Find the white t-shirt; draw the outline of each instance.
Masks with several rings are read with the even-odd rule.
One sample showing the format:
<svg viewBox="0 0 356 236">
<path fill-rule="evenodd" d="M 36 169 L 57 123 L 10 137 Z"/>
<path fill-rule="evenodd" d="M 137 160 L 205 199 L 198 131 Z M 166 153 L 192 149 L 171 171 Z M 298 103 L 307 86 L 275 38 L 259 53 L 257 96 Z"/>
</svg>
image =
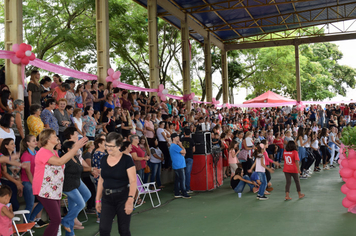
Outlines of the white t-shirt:
<svg viewBox="0 0 356 236">
<path fill-rule="evenodd" d="M 332 132 L 329 133 L 329 142 L 333 142 L 334 143 L 332 140 L 334 139 L 335 142 L 335 134 Z M 334 138 L 332 139 L 332 138 Z"/>
<path fill-rule="evenodd" d="M 265 168 L 261 165 L 261 159 L 262 157 L 263 163 L 264 165 L 265 163 L 265 159 L 263 155 L 264 154 L 259 154 L 259 156 L 262 156 L 260 158 L 256 158 L 256 164 L 255 171 L 258 172 L 263 172 L 263 173 L 265 172 Z"/>
<path fill-rule="evenodd" d="M 1 139 L 12 138 L 14 141 L 15 143 L 16 138 L 14 132 L 12 128 L 8 129 L 11 131 L 9 133 L 5 131 L 1 128 L 0 129 L 0 137 Z"/>
<path fill-rule="evenodd" d="M 320 141 L 316 140 L 312 143 L 312 147 L 316 149 L 318 149 L 318 142 Z"/>
<path fill-rule="evenodd" d="M 249 147 L 253 146 L 252 139 L 251 137 L 247 137 L 245 140 L 246 140 L 246 146 Z"/>
<path fill-rule="evenodd" d="M 161 160 L 156 158 L 153 154 L 155 154 L 160 157 L 161 157 L 162 153 L 160 149 L 157 147 L 158 148 L 153 148 L 153 146 L 150 150 L 151 153 L 150 160 L 151 163 L 161 163 Z"/>
<path fill-rule="evenodd" d="M 163 133 L 166 131 L 162 128 L 158 128 L 156 132 L 158 140 L 158 141 L 165 142 L 166 142 L 166 140 L 163 136 L 162 133 Z"/>
<path fill-rule="evenodd" d="M 77 126 L 79 130 L 83 130 L 82 127 L 83 127 L 82 120 L 83 119 L 78 119 L 75 117 L 73 117 L 73 120 L 74 122 Z M 78 134 L 78 137 L 82 138 L 83 136 L 80 134 Z"/>
<path fill-rule="evenodd" d="M 310 147 L 310 142 L 309 142 L 306 141 L 308 140 L 308 136 L 306 135 L 304 135 L 303 139 L 303 143 L 304 143 L 306 142 L 308 143 L 304 144 L 306 145 L 303 147 L 308 148 Z"/>
</svg>

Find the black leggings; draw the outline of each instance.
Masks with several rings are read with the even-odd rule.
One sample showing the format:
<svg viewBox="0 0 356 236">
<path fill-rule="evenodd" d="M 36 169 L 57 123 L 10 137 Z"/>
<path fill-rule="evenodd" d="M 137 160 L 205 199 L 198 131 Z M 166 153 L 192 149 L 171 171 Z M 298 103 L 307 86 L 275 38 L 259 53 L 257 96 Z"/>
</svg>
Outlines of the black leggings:
<svg viewBox="0 0 356 236">
<path fill-rule="evenodd" d="M 323 165 L 326 165 L 329 160 L 331 156 L 331 155 L 327 149 L 327 147 L 325 146 L 321 146 L 320 150 L 321 150 L 323 162 Z"/>
<path fill-rule="evenodd" d="M 162 152 L 164 156 L 164 161 L 165 161 L 163 165 L 163 168 L 167 168 L 171 167 L 171 161 L 168 145 L 168 143 L 166 142 L 159 141 L 159 145 L 158 143 L 159 148 Z"/>
<path fill-rule="evenodd" d="M 321 162 L 322 157 L 321 156 L 318 150 L 313 150 L 313 153 L 315 157 L 315 167 L 319 167 L 319 166 Z"/>
<path fill-rule="evenodd" d="M 267 182 L 268 183 L 269 183 L 271 179 L 271 175 L 269 171 L 266 169 L 265 171 Z"/>
</svg>

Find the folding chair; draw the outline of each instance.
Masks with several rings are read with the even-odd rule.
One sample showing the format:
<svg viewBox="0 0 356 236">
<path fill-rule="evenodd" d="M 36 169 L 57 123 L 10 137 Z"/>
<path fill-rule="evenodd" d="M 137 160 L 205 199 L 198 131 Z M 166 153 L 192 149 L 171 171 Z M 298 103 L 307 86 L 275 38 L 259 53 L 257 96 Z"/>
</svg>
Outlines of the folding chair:
<svg viewBox="0 0 356 236">
<path fill-rule="evenodd" d="M 31 213 L 27 210 L 21 210 L 13 212 L 16 215 L 22 215 L 24 223 L 20 224 L 16 224 L 16 222 L 20 221 L 20 218 L 15 216 L 12 220 L 13 228 L 13 234 L 15 234 L 15 233 L 19 236 L 21 236 L 28 232 L 29 232 L 31 236 L 33 236 L 31 229 L 34 227 L 35 223 L 35 222 L 28 223 L 26 218 L 25 215 Z"/>
<path fill-rule="evenodd" d="M 62 193 L 62 203 L 68 212 L 68 198 L 66 194 Z M 85 219 L 84 221 L 79 221 L 82 223 L 84 223 L 88 221 L 88 217 L 86 212 L 85 209 L 85 208 L 81 211 L 84 213 Z"/>
<path fill-rule="evenodd" d="M 137 173 L 137 185 L 138 195 L 136 199 L 134 204 L 134 208 L 136 208 L 142 205 L 147 194 L 149 195 L 151 202 L 153 208 L 159 207 L 161 204 L 161 202 L 158 193 L 161 189 L 156 189 L 155 182 L 152 182 L 144 184 L 141 179 L 139 175 Z M 156 193 L 158 204 L 156 205 L 155 206 L 152 198 L 151 193 Z M 140 199 L 140 195 L 143 195 L 143 198 L 142 198 L 140 203 L 138 205 L 138 199 Z M 153 188 L 151 191 L 150 186 L 153 186 Z"/>
</svg>

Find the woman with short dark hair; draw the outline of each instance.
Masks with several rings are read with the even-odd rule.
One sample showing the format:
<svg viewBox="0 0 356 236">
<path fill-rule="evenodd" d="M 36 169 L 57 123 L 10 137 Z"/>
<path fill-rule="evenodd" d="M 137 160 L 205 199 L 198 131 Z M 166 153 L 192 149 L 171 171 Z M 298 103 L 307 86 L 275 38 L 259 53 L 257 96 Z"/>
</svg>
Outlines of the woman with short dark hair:
<svg viewBox="0 0 356 236">
<path fill-rule="evenodd" d="M 108 153 L 109 154 L 101 158 L 101 175 L 98 183 L 96 199 L 96 210 L 101 213 L 100 226 L 99 228 L 101 236 L 105 236 L 109 235 L 112 227 L 113 220 L 117 215 L 118 223 L 118 229 L 121 236 L 126 236 L 131 235 L 130 230 L 130 226 L 131 214 L 133 210 L 134 197 L 136 192 L 137 185 L 136 176 L 136 172 L 132 158 L 128 155 L 122 153 L 120 150 L 123 140 L 122 135 L 112 132 L 107 136 L 105 145 Z"/>
<path fill-rule="evenodd" d="M 45 129 L 46 128 L 50 128 L 54 130 L 55 130 L 57 135 L 59 134 L 59 126 L 57 118 L 54 116 L 53 111 L 56 108 L 57 104 L 55 99 L 51 98 L 46 101 L 46 106 L 44 110 L 42 111 L 40 116 L 42 121 L 43 121 Z"/>
<path fill-rule="evenodd" d="M 1 117 L 0 122 L 0 144 L 1 146 L 2 141 L 7 138 L 11 138 L 15 141 L 16 138 L 13 129 L 11 128 L 14 124 L 14 118 L 12 114 L 5 114 Z"/>
</svg>

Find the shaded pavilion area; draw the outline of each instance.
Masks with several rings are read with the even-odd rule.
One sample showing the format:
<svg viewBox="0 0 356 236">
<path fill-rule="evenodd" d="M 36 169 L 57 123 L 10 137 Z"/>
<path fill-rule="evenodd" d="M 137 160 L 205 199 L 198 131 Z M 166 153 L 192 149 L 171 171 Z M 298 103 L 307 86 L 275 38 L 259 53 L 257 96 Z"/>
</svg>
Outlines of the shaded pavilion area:
<svg viewBox="0 0 356 236">
<path fill-rule="evenodd" d="M 134 211 L 131 222 L 131 235 L 163 236 L 200 235 L 212 236 L 239 235 L 272 236 L 279 235 L 298 236 L 302 235 L 325 236 L 350 236 L 354 234 L 356 215 L 347 213 L 347 209 L 342 206 L 341 202 L 344 197 L 340 190 L 342 183 L 337 168 L 316 173 L 306 180 L 301 180 L 302 192 L 306 194 L 305 199 L 298 200 L 294 182 L 291 187 L 291 201 L 284 201 L 284 194 L 285 178 L 281 169 L 276 170 L 272 177 L 274 190 L 267 201 L 260 201 L 256 199 L 255 194 L 251 193 L 245 188 L 241 198 L 230 188 L 228 178 L 221 187 L 213 191 L 196 193 L 189 199 L 173 199 L 173 185 L 168 186 L 160 193 L 162 204 L 159 208 L 153 209 L 148 199 L 145 204 Z M 97 234 L 99 225 L 95 223 L 96 217 L 89 214 L 89 221 L 84 223 L 85 229 L 75 231 L 77 236 L 89 236 Z M 113 226 L 111 235 L 118 235 L 116 222 Z M 35 229 L 35 235 L 42 235 L 43 229 Z M 79 215 L 79 219 L 83 220 L 83 215 Z"/>
</svg>

